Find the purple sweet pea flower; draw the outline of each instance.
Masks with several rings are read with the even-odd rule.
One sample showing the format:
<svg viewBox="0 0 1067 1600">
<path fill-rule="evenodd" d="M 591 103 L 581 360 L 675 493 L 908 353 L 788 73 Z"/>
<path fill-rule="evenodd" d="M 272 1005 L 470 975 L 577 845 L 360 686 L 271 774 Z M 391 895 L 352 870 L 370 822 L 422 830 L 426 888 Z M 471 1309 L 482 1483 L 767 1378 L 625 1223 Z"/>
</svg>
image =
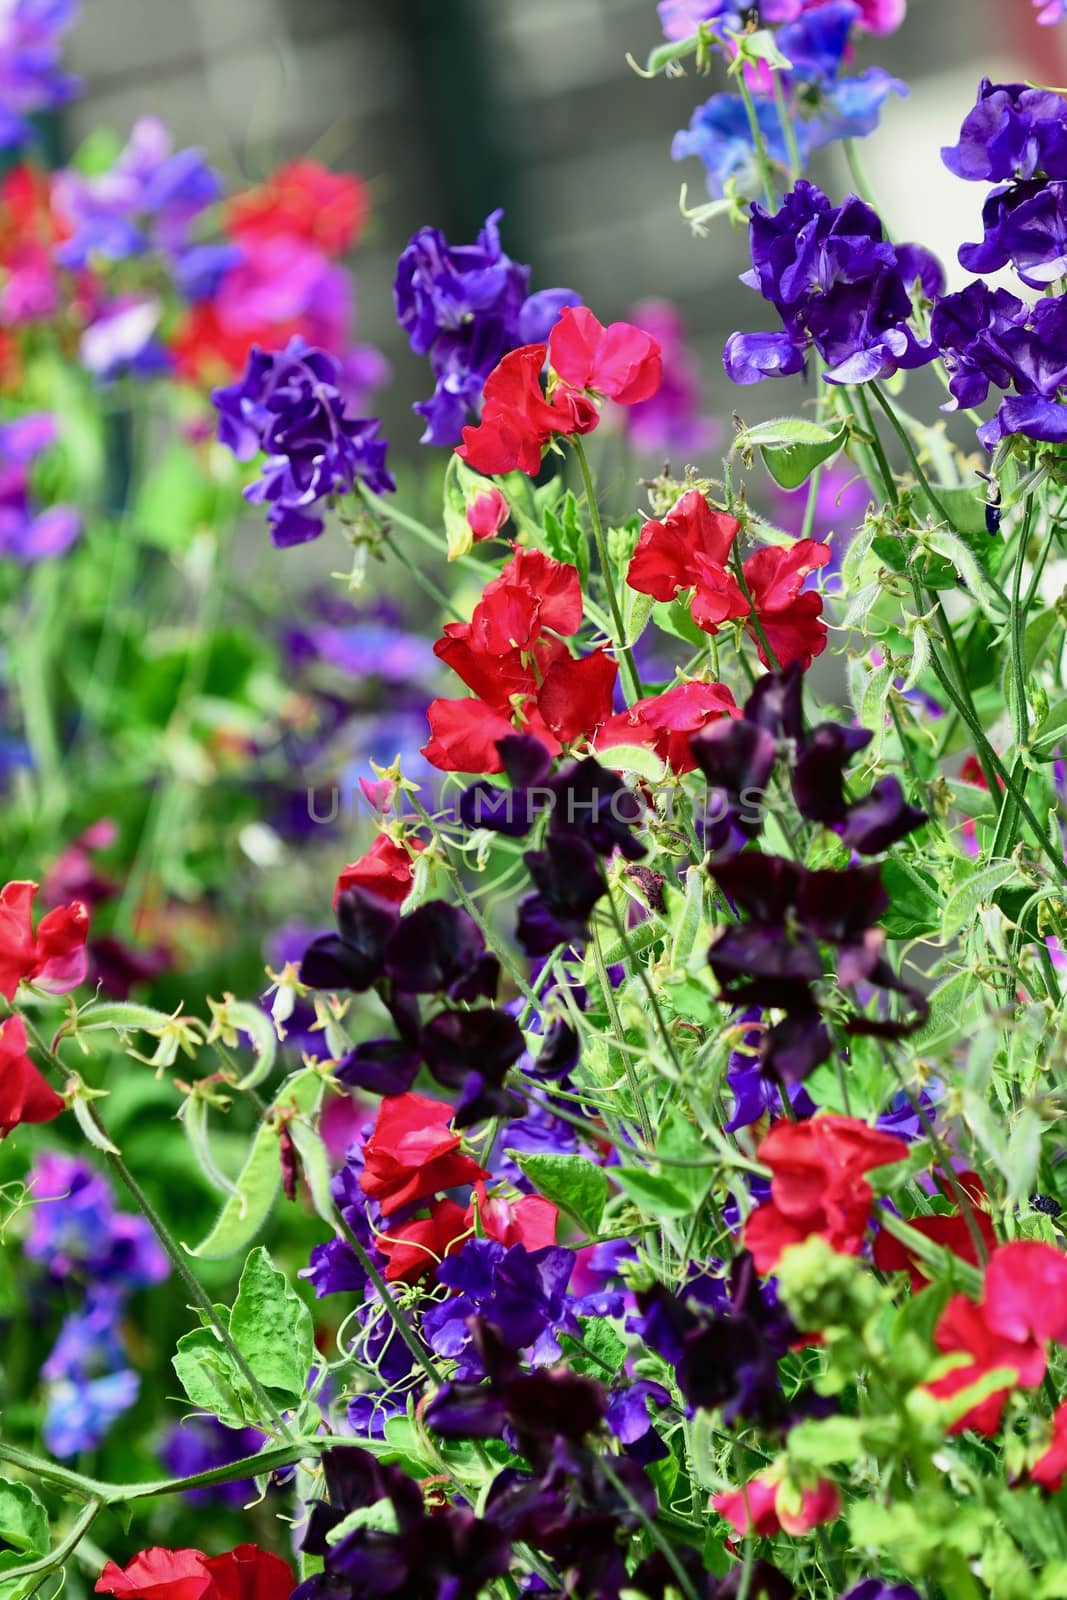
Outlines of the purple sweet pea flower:
<svg viewBox="0 0 1067 1600">
<path fill-rule="evenodd" d="M 979 282 L 958 293 L 943 297 L 935 306 L 930 327 L 948 372 L 953 400 L 944 409 L 982 405 L 991 387 L 1015 392 L 1001 403 L 997 416 L 978 430 L 978 438 L 991 450 L 1005 435 L 1018 433 L 1043 442 L 1062 442 L 1067 436 L 1067 407 L 1060 398 L 1067 385 L 1067 306 L 1062 297 L 1040 300 L 1031 308 L 1004 290 L 993 291 Z"/>
<path fill-rule="evenodd" d="M 265 1443 L 265 1436 L 255 1429 L 236 1429 L 225 1426 L 212 1416 L 190 1416 L 171 1429 L 166 1438 L 161 1453 L 166 1470 L 175 1477 L 187 1477 L 230 1464 L 257 1453 Z M 184 1498 L 188 1504 L 225 1504 L 238 1508 L 257 1496 L 255 1481 L 250 1478 L 185 1491 Z"/>
<path fill-rule="evenodd" d="M 294 336 L 283 352 L 269 353 L 253 346 L 244 376 L 233 385 L 213 391 L 212 399 L 219 413 L 218 437 L 242 462 L 262 451 L 267 455 L 259 478 L 244 491 L 246 500 L 269 507 L 268 519 L 274 544 L 283 547 L 317 538 L 325 525 L 319 502 L 336 494 L 353 492 L 358 480 L 379 493 L 394 491 L 395 483 L 385 466 L 387 442 L 377 438 L 379 422 L 348 417 L 339 387 L 342 371 L 336 358 Z"/>
<path fill-rule="evenodd" d="M 153 297 L 137 297 L 123 296 L 104 305 L 94 320 L 82 333 L 79 349 L 81 363 L 93 376 L 106 383 L 124 374 L 147 378 L 167 373 L 172 369 L 169 354 L 155 335 L 164 314 L 161 303 Z"/>
<path fill-rule="evenodd" d="M 56 505 L 39 512 L 32 502 L 29 467 L 36 455 L 56 442 L 58 430 L 55 418 L 50 413 L 32 413 L 0 426 L 0 558 L 6 557 L 25 565 L 64 554 L 80 535 L 82 518 L 74 506 Z"/>
<path fill-rule="evenodd" d="M 75 23 L 78 7 L 77 0 L 0 0 L 0 148 L 10 148 L 30 143 L 34 131 L 26 119 L 34 113 L 58 108 L 80 92 L 81 80 L 64 72 L 61 65 L 62 35 Z"/>
<path fill-rule="evenodd" d="M 623 409 L 625 433 L 635 450 L 649 454 L 704 451 L 716 443 L 718 426 L 703 410 L 702 386 L 697 363 L 685 342 L 685 323 L 680 313 L 669 301 L 648 299 L 634 306 L 626 319 L 657 339 L 661 349 L 663 375 L 660 387 L 654 397 Z"/>
<path fill-rule="evenodd" d="M 459 441 L 463 425 L 477 412 L 485 380 L 505 354 L 522 344 L 544 340 L 564 306 L 581 304 L 581 297 L 569 289 L 552 289 L 529 295 L 530 268 L 514 261 L 502 251 L 499 233 L 500 209 L 491 213 L 473 245 L 452 246 L 438 228 L 424 227 L 413 236 L 398 260 L 394 291 L 396 316 L 415 354 L 429 355 L 436 386 L 432 397 L 412 408 L 427 420 L 421 442 L 449 446 Z"/>
<path fill-rule="evenodd" d="M 1040 25 L 1050 26 L 1062 21 L 1067 17 L 1067 0 L 1032 0 L 1032 4 L 1041 8 L 1036 19 Z"/>
<path fill-rule="evenodd" d="M 222 181 L 195 147 L 173 152 L 171 136 L 160 119 L 146 115 L 135 122 L 128 143 L 108 171 L 86 177 L 69 168 L 55 179 L 54 204 L 72 232 L 57 248 L 56 259 L 63 265 L 80 269 L 96 257 L 116 262 L 157 249 L 175 266 L 192 244 L 191 227 L 202 212 L 223 196 Z"/>
<path fill-rule="evenodd" d="M 48 1450 L 64 1460 L 97 1447 L 115 1421 L 137 1401 L 140 1379 L 129 1367 L 119 1333 L 121 1295 L 113 1290 L 97 1290 L 87 1298 L 84 1309 L 67 1315 L 54 1348 L 40 1371 L 46 1383 L 46 1409 L 42 1432 Z"/>
<path fill-rule="evenodd" d="M 161 1282 L 169 1275 L 169 1264 L 149 1225 L 139 1215 L 116 1212 L 110 1185 L 83 1160 L 51 1151 L 37 1156 L 28 1181 L 34 1204 L 32 1229 L 25 1245 L 26 1256 L 45 1265 L 53 1278 L 79 1277 L 97 1287 L 126 1292 Z"/>
<path fill-rule="evenodd" d="M 746 198 L 752 198 L 760 192 L 761 183 L 752 134 L 743 99 L 738 95 L 717 92 L 693 112 L 688 129 L 677 132 L 670 148 L 672 159 L 678 161 L 695 155 L 704 163 L 707 189 L 712 198 L 723 198 L 729 186 Z M 762 95 L 756 99 L 757 121 L 770 159 L 785 169 L 789 156 L 782 124 L 777 107 L 772 99 Z M 797 123 L 796 131 L 802 155 L 805 159 L 809 146 L 804 123 Z"/>
<path fill-rule="evenodd" d="M 926 364 L 937 354 L 935 344 L 920 342 L 908 323 L 912 312 L 911 287 L 917 281 L 927 297 L 943 285 L 940 267 L 930 254 L 915 246 L 895 246 L 885 239 L 877 213 L 853 195 L 837 208 L 813 184 L 801 179 L 773 217 L 756 204 L 752 210 L 750 238 L 753 267 L 741 278 L 776 308 L 784 325 L 784 334 L 733 334 L 723 355 L 727 372 L 734 382 L 749 383 L 802 369 L 808 348 L 813 345 L 828 366 L 828 382 L 860 383 Z"/>
<path fill-rule="evenodd" d="M 956 175 L 967 180 L 999 183 L 1014 179 L 1029 180 L 1041 174 L 1050 179 L 1067 179 L 1067 104 L 1060 94 L 1018 83 L 994 84 L 986 77 L 980 84 L 976 104 L 963 120 L 958 145 L 941 149 L 944 165 Z"/>
</svg>

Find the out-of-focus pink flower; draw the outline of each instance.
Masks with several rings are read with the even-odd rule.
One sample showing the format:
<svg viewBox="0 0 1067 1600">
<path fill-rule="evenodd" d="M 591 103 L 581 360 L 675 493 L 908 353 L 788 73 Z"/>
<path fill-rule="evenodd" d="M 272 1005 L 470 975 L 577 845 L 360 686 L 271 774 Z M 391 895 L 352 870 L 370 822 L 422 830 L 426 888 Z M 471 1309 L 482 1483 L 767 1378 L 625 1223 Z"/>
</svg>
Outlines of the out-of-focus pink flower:
<svg viewBox="0 0 1067 1600">
<path fill-rule="evenodd" d="M 652 336 L 660 346 L 662 355 L 662 381 L 657 394 L 628 408 L 625 418 L 626 433 L 634 449 L 646 453 L 699 452 L 710 449 L 717 443 L 721 431 L 713 420 L 703 412 L 703 391 L 695 357 L 685 342 L 686 325 L 679 311 L 669 301 L 650 299 L 637 303 L 627 319 Z"/>
</svg>

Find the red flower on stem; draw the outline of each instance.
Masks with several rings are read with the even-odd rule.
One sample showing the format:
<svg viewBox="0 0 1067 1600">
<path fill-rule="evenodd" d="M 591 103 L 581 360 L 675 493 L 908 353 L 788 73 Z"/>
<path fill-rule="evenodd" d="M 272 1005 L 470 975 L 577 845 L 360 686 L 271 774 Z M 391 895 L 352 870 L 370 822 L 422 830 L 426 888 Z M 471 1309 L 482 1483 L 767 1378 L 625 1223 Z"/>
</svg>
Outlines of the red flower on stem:
<svg viewBox="0 0 1067 1600">
<path fill-rule="evenodd" d="M 394 904 L 401 905 L 410 892 L 414 874 L 415 857 L 425 849 L 424 841 L 412 836 L 400 843 L 383 832 L 363 856 L 343 867 L 335 885 L 334 908 L 341 893 L 354 887 L 362 888 Z"/>
<path fill-rule="evenodd" d="M 375 1126 L 364 1148 L 364 1165 L 359 1184 L 367 1196 L 378 1201 L 383 1215 L 457 1185 L 488 1177 L 486 1172 L 460 1149 L 461 1138 L 450 1126 L 453 1108 L 448 1104 L 411 1092 L 381 1101 Z"/>
<path fill-rule="evenodd" d="M 741 524 L 727 513 L 712 510 L 703 494 L 694 489 L 686 492 L 662 521 L 646 521 L 627 573 L 628 586 L 661 602 L 673 600 L 681 591 L 692 590 L 691 613 L 698 626 L 713 635 L 730 619 L 744 619 L 765 667 L 770 665 L 764 639 L 781 668 L 800 662 L 807 668 L 826 646 L 827 630 L 821 619 L 822 597 L 802 588 L 807 577 L 830 559 L 830 546 L 805 538 L 788 547 L 765 546 L 752 553 L 743 563 L 744 589 L 727 563 Z"/>
<path fill-rule="evenodd" d="M 22 980 L 53 993 L 66 993 L 84 980 L 88 966 L 85 945 L 89 922 L 88 910 L 79 900 L 57 908 L 42 916 L 35 933 L 32 922 L 32 904 L 39 887 L 32 881 L 12 881 L 0 891 L 0 993 L 10 1002 Z"/>
<path fill-rule="evenodd" d="M 555 756 L 567 742 L 593 734 L 611 715 L 617 664 L 602 648 L 580 659 L 572 656 L 564 640 L 580 628 L 584 609 L 578 569 L 533 550 L 519 550 L 486 588 L 469 623 L 448 623 L 434 651 L 478 697 L 473 700 L 436 699 L 426 711 L 432 737 L 422 752 L 439 770 L 490 773 L 503 770 L 497 742 L 518 730 L 536 735 Z"/>
<path fill-rule="evenodd" d="M 626 711 L 615 715 L 602 726 L 596 737 L 596 755 L 611 767 L 610 750 L 619 745 L 638 745 L 652 749 L 678 775 L 695 770 L 696 764 L 690 746 L 691 737 L 710 723 L 726 718 L 739 718 L 741 713 L 728 686 L 720 683 L 694 682 L 678 684 L 660 694 L 639 699 Z"/>
<path fill-rule="evenodd" d="M 834 1521 L 841 1512 L 841 1496 L 835 1484 L 822 1478 L 815 1486 L 802 1492 L 799 1507 L 790 1486 L 777 1478 L 773 1472 L 765 1472 L 756 1476 L 740 1489 L 719 1493 L 712 1497 L 712 1505 L 733 1527 L 739 1536 L 750 1534 L 762 1537 L 772 1537 L 782 1530 L 793 1536 L 800 1535 L 821 1524 Z"/>
<path fill-rule="evenodd" d="M 786 1248 L 816 1234 L 842 1254 L 859 1254 L 870 1221 L 874 1195 L 864 1176 L 868 1171 L 906 1158 L 907 1144 L 854 1118 L 828 1113 L 801 1122 L 778 1121 L 759 1145 L 758 1157 L 772 1169 L 771 1199 L 753 1211 L 745 1226 L 744 1240 L 761 1275 L 773 1272 Z"/>
<path fill-rule="evenodd" d="M 52 1120 L 65 1109 L 65 1102 L 46 1081 L 26 1053 L 27 1039 L 25 1025 L 21 1017 L 11 1015 L 0 1024 L 0 1138 L 4 1138 L 16 1127 L 24 1123 L 39 1124 Z"/>
<path fill-rule="evenodd" d="M 525 345 L 506 354 L 484 383 L 481 423 L 463 428 L 463 442 L 456 454 L 471 467 L 491 477 L 517 469 L 533 477 L 540 468 L 544 449 L 554 437 L 588 433 L 597 426 L 601 415 L 594 395 L 609 398 L 622 405 L 631 405 L 652 397 L 663 378 L 659 343 L 642 329 L 621 321 L 605 328 L 587 307 L 568 307 L 563 310 L 546 343 Z M 540 379 L 547 358 L 550 368 L 548 392 L 542 391 Z"/>
<path fill-rule="evenodd" d="M 963 1295 L 952 1296 L 935 1329 L 935 1342 L 941 1353 L 965 1358 L 958 1365 L 926 1387 L 938 1398 L 950 1398 L 997 1371 L 1006 1368 L 1010 1375 L 1004 1384 L 964 1413 L 948 1430 L 954 1434 L 967 1429 L 990 1435 L 998 1430 L 1009 1395 L 1014 1387 L 1032 1388 L 1041 1383 L 1046 1370 L 1048 1341 L 1067 1342 L 1067 1255 L 1040 1241 L 1021 1241 L 1001 1246 L 992 1252 L 984 1274 L 982 1302 L 975 1303 Z"/>
<path fill-rule="evenodd" d="M 988 1209 L 988 1199 L 983 1182 L 977 1173 L 965 1171 L 957 1174 L 957 1183 L 969 1202 L 970 1219 L 959 1208 L 952 1213 L 908 1218 L 909 1226 L 928 1240 L 950 1251 L 962 1260 L 982 1266 L 972 1229 L 976 1230 L 982 1241 L 987 1259 L 997 1245 L 996 1236 Z M 930 1280 L 928 1268 L 905 1244 L 883 1228 L 875 1237 L 872 1254 L 874 1263 L 881 1272 L 908 1271 L 914 1292 L 919 1292 Z"/>
<path fill-rule="evenodd" d="M 342 255 L 356 244 L 370 212 L 369 186 L 360 178 L 350 174 L 336 174 L 311 159 L 299 158 L 286 164 L 260 185 L 233 196 L 226 209 L 227 232 L 250 247 L 279 234 L 295 235 L 332 257 Z"/>
</svg>

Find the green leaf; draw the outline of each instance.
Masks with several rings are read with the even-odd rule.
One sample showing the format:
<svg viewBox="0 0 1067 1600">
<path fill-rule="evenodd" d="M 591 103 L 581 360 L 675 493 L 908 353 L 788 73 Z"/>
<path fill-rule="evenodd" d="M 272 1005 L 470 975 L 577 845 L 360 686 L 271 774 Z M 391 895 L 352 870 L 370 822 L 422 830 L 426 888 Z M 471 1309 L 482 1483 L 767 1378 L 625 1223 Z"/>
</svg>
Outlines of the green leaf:
<svg viewBox="0 0 1067 1600">
<path fill-rule="evenodd" d="M 919 937 L 937 930 L 941 924 L 941 905 L 935 882 L 926 872 L 914 867 L 899 857 L 890 857 L 882 866 L 882 880 L 890 899 L 890 905 L 880 923 L 890 937 L 903 939 Z"/>
<path fill-rule="evenodd" d="M 991 903 L 997 890 L 1005 884 L 1019 878 L 1018 869 L 1014 860 L 1003 859 L 992 863 L 969 877 L 949 895 L 944 907 L 941 924 L 942 936 L 947 940 L 972 923 L 980 907 Z"/>
<path fill-rule="evenodd" d="M 567 1211 L 591 1236 L 597 1233 L 608 1194 L 608 1181 L 603 1171 L 585 1156 L 550 1153 L 531 1153 L 508 1150 L 507 1153 L 543 1197 Z"/>
<path fill-rule="evenodd" d="M 976 988 L 976 979 L 968 969 L 956 973 L 935 988 L 930 995 L 930 1015 L 922 1027 L 911 1039 L 911 1048 L 920 1053 L 930 1053 L 947 1044 L 956 1044 L 960 1038 L 968 1007 Z"/>
<path fill-rule="evenodd" d="M 800 1422 L 790 1429 L 787 1442 L 790 1460 L 798 1465 L 821 1467 L 841 1463 L 853 1463 L 861 1457 L 864 1449 L 864 1424 L 860 1419 L 837 1415 L 821 1419 L 812 1419 Z"/>
<path fill-rule="evenodd" d="M 661 783 L 666 770 L 666 763 L 651 750 L 644 746 L 619 744 L 597 752 L 597 759 L 604 766 L 614 771 L 623 773 L 632 772 L 652 783 Z"/>
<path fill-rule="evenodd" d="M 207 1328 L 196 1328 L 179 1338 L 172 1364 L 187 1397 L 195 1409 L 214 1414 L 226 1427 L 241 1428 L 260 1420 L 247 1387 L 229 1355 L 219 1342 L 217 1334 Z"/>
<path fill-rule="evenodd" d="M 934 490 L 940 503 L 951 518 L 953 530 L 958 533 L 986 539 L 990 538 L 986 522 L 986 500 L 983 494 L 970 487 L 934 485 Z M 919 495 L 931 516 L 939 517 L 928 498 L 920 490 Z"/>
<path fill-rule="evenodd" d="M 397 1519 L 395 1507 L 387 1497 L 351 1512 L 329 1530 L 326 1536 L 327 1543 L 333 1546 L 358 1529 L 368 1529 L 379 1532 L 397 1533 Z"/>
<path fill-rule="evenodd" d="M 271 1393 L 295 1404 L 302 1400 L 314 1353 L 313 1325 L 309 1309 L 290 1286 L 284 1274 L 273 1263 L 265 1248 L 259 1246 L 247 1256 L 229 1323 L 231 1335 L 258 1381 Z"/>
<path fill-rule="evenodd" d="M 47 1514 L 44 1507 L 30 1486 L 24 1483 L 0 1478 L 0 1540 L 21 1554 L 34 1556 L 46 1554 L 50 1543 Z"/>
<path fill-rule="evenodd" d="M 1003 622 L 1008 614 L 1008 605 L 1004 597 L 991 581 L 980 562 L 962 538 L 950 532 L 937 531 L 924 534 L 923 543 L 926 548 L 941 556 L 955 568 L 966 587 L 988 619 L 995 623 Z"/>
<path fill-rule="evenodd" d="M 806 419 L 787 418 L 756 425 L 739 435 L 737 443 L 744 447 L 758 446 L 766 468 L 779 487 L 790 490 L 800 487 L 815 469 L 838 453 L 846 441 L 848 432 L 846 423 L 833 428 Z"/>
<path fill-rule="evenodd" d="M 1056 701 L 1051 707 L 1039 727 L 1034 731 L 1033 755 L 1039 760 L 1052 760 L 1057 756 L 1067 737 L 1067 695 Z"/>
<path fill-rule="evenodd" d="M 660 1216 L 682 1217 L 692 1214 L 693 1204 L 687 1188 L 677 1181 L 674 1171 L 657 1173 L 643 1168 L 621 1167 L 613 1170 L 613 1177 L 623 1191 L 645 1215 L 654 1219 Z"/>
</svg>

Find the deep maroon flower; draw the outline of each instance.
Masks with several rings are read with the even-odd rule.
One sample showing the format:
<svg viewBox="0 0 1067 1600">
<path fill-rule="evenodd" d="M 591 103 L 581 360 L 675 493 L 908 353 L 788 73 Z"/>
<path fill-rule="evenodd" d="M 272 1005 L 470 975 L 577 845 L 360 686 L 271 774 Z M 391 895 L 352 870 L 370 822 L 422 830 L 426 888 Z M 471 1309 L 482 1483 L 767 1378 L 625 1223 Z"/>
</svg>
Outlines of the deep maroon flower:
<svg viewBox="0 0 1067 1600">
<path fill-rule="evenodd" d="M 516 937 L 529 956 L 547 955 L 558 946 L 584 941 L 588 934 L 588 923 L 594 907 L 606 892 L 606 883 L 595 851 L 583 838 L 574 835 L 550 836 L 542 850 L 526 852 L 523 858 L 535 885 L 535 891 L 520 903 Z"/>
<path fill-rule="evenodd" d="M 343 892 L 338 896 L 335 909 L 339 932 L 317 937 L 305 952 L 300 969 L 301 982 L 315 989 L 366 991 L 383 975 L 387 943 L 399 921 L 395 905 L 357 887 Z"/>
<path fill-rule="evenodd" d="M 243 378 L 229 387 L 213 390 L 212 398 L 219 413 L 218 438 L 245 462 L 261 451 L 267 455 L 260 476 L 244 493 L 250 503 L 267 503 L 272 537 L 279 547 L 318 538 L 324 526 L 320 502 L 336 494 L 351 493 L 359 481 L 378 493 L 393 491 L 395 484 L 385 467 L 387 444 L 376 437 L 379 422 L 348 417 L 341 389 L 341 366 L 333 356 L 309 346 L 297 335 L 282 352 L 268 353 L 253 346 Z"/>
<path fill-rule="evenodd" d="M 480 930 L 467 912 L 444 901 L 433 901 L 425 903 L 400 921 L 390 939 L 385 956 L 385 972 L 400 994 L 427 994 L 451 992 L 473 981 L 479 982 L 487 972 L 485 942 Z M 474 997 L 465 989 L 464 998 Z"/>
</svg>

